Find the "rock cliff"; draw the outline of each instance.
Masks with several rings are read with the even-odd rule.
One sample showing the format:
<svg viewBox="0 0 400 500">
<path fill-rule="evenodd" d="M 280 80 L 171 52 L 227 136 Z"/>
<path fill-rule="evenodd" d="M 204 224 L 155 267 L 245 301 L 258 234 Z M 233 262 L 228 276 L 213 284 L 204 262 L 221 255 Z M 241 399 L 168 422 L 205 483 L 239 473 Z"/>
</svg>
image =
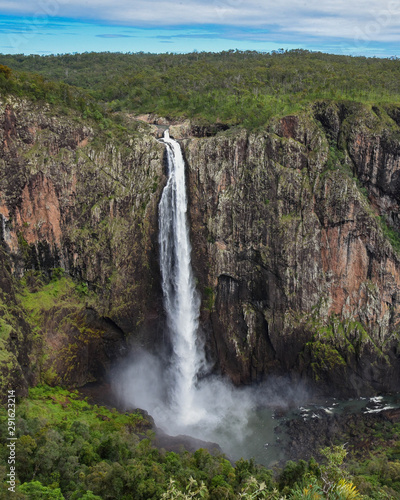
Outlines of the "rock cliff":
<svg viewBox="0 0 400 500">
<path fill-rule="evenodd" d="M 314 380 L 321 387 L 345 396 L 382 390 L 399 390 L 399 298 L 400 270 L 398 228 L 399 173 L 400 169 L 399 128 L 385 113 L 385 119 L 362 107 L 318 103 L 309 114 L 285 117 L 272 123 L 267 132 L 252 135 L 244 131 L 220 134 L 213 138 L 184 140 L 184 144 L 189 170 L 194 259 L 203 295 L 202 319 L 211 353 L 219 368 L 238 384 L 262 380 L 267 373 L 283 374 L 288 373 Z"/>
<path fill-rule="evenodd" d="M 400 238 L 399 200 L 400 192 L 400 112 L 395 108 L 369 109 L 360 105 L 321 103 L 298 115 L 276 119 L 263 131 L 256 133 L 217 127 L 171 126 L 171 133 L 181 140 L 187 163 L 193 261 L 202 299 L 201 323 L 208 354 L 216 368 L 238 384 L 257 382 L 272 374 L 306 378 L 322 389 L 344 395 L 399 389 Z M 164 148 L 154 137 L 158 132 L 142 122 L 118 135 L 71 113 L 66 115 L 53 108 L 14 98 L 0 99 L 0 199 L 2 258 L 6 264 L 1 280 L 3 295 L 2 338 L 7 354 L 1 365 L 3 376 L 23 386 L 39 381 L 79 385 L 102 376 L 113 361 L 126 352 L 127 343 L 158 350 L 164 346 L 163 315 L 158 264 L 157 207 L 164 181 Z"/>
<path fill-rule="evenodd" d="M 163 181 L 163 148 L 153 136 L 147 134 L 147 126 L 139 125 L 119 141 L 108 131 L 104 131 L 94 122 L 85 121 L 72 112 L 68 115 L 50 106 L 10 97 L 0 100 L 0 207 L 2 248 L 19 293 L 11 294 L 5 281 L 2 288 L 8 301 L 20 310 L 17 315 L 6 311 L 12 325 L 14 316 L 25 318 L 25 326 L 21 326 L 17 345 L 8 331 L 3 330 L 4 341 L 9 343 L 9 349 L 22 359 L 18 366 L 25 364 L 29 353 L 33 381 L 81 385 L 103 374 L 113 360 L 124 352 L 127 337 L 133 332 L 142 343 L 152 344 L 157 330 L 151 323 L 161 315 L 159 301 L 159 273 L 157 265 L 157 204 Z M 2 365 L 2 375 L 10 374 L 6 360 Z M 27 380 L 21 381 L 17 376 L 15 384 L 26 385 Z M 58 283 L 60 277 L 67 282 Z"/>
</svg>

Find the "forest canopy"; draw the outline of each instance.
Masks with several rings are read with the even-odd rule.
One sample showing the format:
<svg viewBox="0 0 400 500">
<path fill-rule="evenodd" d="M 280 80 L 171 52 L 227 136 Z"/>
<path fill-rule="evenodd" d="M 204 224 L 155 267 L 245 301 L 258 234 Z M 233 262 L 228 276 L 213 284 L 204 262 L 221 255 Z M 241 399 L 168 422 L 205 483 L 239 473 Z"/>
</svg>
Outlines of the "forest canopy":
<svg viewBox="0 0 400 500">
<path fill-rule="evenodd" d="M 292 113 L 308 103 L 321 99 L 348 100 L 375 105 L 400 102 L 400 60 L 343 56 L 298 50 L 263 53 L 252 51 L 230 51 L 218 53 L 160 54 L 136 53 L 89 53 L 41 56 L 33 55 L 1 55 L 0 64 L 13 69 L 13 78 L 28 79 L 26 72 L 40 74 L 42 85 L 49 85 L 49 80 L 74 88 L 78 87 L 84 90 L 88 97 L 103 105 L 105 110 L 110 112 L 127 111 L 136 114 L 153 113 L 175 119 L 189 118 L 208 123 L 218 122 L 252 128 L 263 127 L 272 116 Z M 10 76 L 0 75 L 2 82 L 10 82 Z"/>
</svg>

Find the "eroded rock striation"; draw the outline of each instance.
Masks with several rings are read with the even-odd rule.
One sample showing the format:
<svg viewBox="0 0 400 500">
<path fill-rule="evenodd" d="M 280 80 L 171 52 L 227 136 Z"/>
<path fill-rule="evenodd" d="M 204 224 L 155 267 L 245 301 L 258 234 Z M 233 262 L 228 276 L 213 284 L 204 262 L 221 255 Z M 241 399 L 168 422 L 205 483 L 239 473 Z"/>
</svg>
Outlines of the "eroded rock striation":
<svg viewBox="0 0 400 500">
<path fill-rule="evenodd" d="M 32 352 L 31 364 L 35 365 L 36 380 L 71 385 L 82 385 L 103 373 L 114 359 L 123 353 L 128 335 L 135 333 L 140 342 L 152 344 L 157 331 L 151 323 L 162 314 L 158 302 L 159 276 L 157 261 L 157 204 L 163 180 L 163 147 L 142 126 L 118 143 L 94 123 L 84 123 L 79 116 L 62 114 L 47 106 L 9 97 L 0 101 L 0 197 L 1 239 L 9 268 L 16 279 L 25 278 L 25 288 L 18 287 L 22 298 L 14 298 L 5 287 L 3 292 L 19 307 L 27 302 L 25 318 L 30 319 L 31 333 L 25 331 L 25 348 L 17 347 L 7 333 L 5 342 L 11 342 L 13 351 Z M 26 294 L 44 293 L 40 285 L 61 273 L 75 281 L 78 293 L 67 285 L 56 291 L 47 284 L 48 296 L 58 294 L 58 300 L 41 308 L 26 301 Z M 35 335 L 45 342 L 37 343 L 32 347 L 32 339 Z M 3 364 L 3 373 L 8 373 L 7 364 Z M 48 301 L 46 294 L 37 300 Z"/>
</svg>

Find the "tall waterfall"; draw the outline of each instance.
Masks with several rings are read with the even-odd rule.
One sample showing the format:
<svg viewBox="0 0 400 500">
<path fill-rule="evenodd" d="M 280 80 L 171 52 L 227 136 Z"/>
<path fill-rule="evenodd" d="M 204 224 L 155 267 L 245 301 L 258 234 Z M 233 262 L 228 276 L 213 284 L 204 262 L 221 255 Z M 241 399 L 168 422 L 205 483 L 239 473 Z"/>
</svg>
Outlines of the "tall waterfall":
<svg viewBox="0 0 400 500">
<path fill-rule="evenodd" d="M 163 141 L 166 145 L 168 166 L 168 181 L 163 191 L 159 207 L 159 230 L 160 262 L 164 300 L 168 328 L 170 332 L 173 348 L 172 370 L 173 378 L 172 404 L 178 418 L 182 424 L 190 424 L 199 418 L 198 410 L 194 409 L 194 397 L 197 374 L 204 361 L 203 350 L 198 344 L 197 336 L 200 299 L 196 290 L 191 263 L 191 248 L 187 215 L 187 201 L 185 179 L 185 165 L 180 146 L 176 141 L 170 138 L 168 130 L 164 134 Z"/>
<path fill-rule="evenodd" d="M 179 144 L 169 137 L 168 130 L 162 140 L 166 147 L 168 170 L 168 180 L 162 194 L 159 206 L 159 234 L 160 264 L 167 325 L 172 343 L 172 355 L 167 369 L 163 357 L 141 350 L 135 350 L 115 377 L 116 390 L 128 408 L 145 408 L 155 419 L 156 424 L 169 434 L 185 434 L 201 439 L 219 443 L 227 452 L 238 450 L 242 457 L 242 444 L 249 434 L 247 422 L 254 406 L 252 391 L 234 388 L 230 382 L 217 375 L 208 374 L 200 379 L 198 375 L 204 373 L 208 367 L 205 362 L 204 346 L 199 340 L 199 319 L 200 297 L 196 290 L 191 261 L 191 247 L 189 235 L 188 212 L 185 179 L 185 165 Z"/>
</svg>

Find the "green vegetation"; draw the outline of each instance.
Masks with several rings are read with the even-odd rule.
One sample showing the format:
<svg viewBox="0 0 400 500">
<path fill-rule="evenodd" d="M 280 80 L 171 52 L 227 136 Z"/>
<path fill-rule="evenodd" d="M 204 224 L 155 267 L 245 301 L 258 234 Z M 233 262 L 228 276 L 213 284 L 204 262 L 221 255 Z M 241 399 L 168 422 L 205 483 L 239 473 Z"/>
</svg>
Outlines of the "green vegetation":
<svg viewBox="0 0 400 500">
<path fill-rule="evenodd" d="M 214 289 L 211 287 L 205 287 L 204 289 L 205 303 L 205 309 L 210 312 L 212 312 L 214 308 L 215 300 L 215 296 Z"/>
<path fill-rule="evenodd" d="M 155 449 L 152 444 L 154 435 L 149 421 L 139 412 L 120 413 L 116 410 L 90 404 L 74 392 L 44 386 L 31 389 L 29 397 L 19 402 L 16 412 L 17 440 L 16 444 L 17 482 L 15 497 L 19 499 L 132 499 L 138 500 L 163 499 L 269 499 L 273 500 L 307 498 L 319 499 L 400 498 L 400 463 L 397 456 L 398 449 L 381 451 L 357 467 L 346 459 L 347 452 L 342 445 L 320 450 L 324 459 L 319 465 L 313 458 L 309 461 L 289 462 L 274 478 L 272 472 L 250 461 L 241 459 L 233 466 L 223 455 L 213 456 L 203 448 L 191 454 L 183 450 L 179 453 Z M 0 412 L 0 454 L 2 461 L 0 499 L 9 498 L 6 481 L 8 449 L 6 412 L 3 406 Z M 399 435 L 400 423 L 391 428 L 392 436 Z M 369 434 L 377 434 L 377 429 L 369 428 Z M 387 432 L 380 426 L 379 433 Z M 369 496 L 360 495 L 367 491 Z"/>
<path fill-rule="evenodd" d="M 30 390 L 30 397 L 22 401 L 17 407 L 17 422 L 18 436 L 16 458 L 18 464 L 19 498 L 36 498 L 28 495 L 30 491 L 45 491 L 54 495 L 48 498 L 153 499 L 159 499 L 168 489 L 171 477 L 178 489 L 184 491 L 194 479 L 200 485 L 204 483 L 206 490 L 216 498 L 235 498 L 233 492 L 245 487 L 251 476 L 266 484 L 271 484 L 271 473 L 265 469 L 257 466 L 252 462 L 240 461 L 236 469 L 222 456 L 214 457 L 204 450 L 199 450 L 193 454 L 168 452 L 154 448 L 151 443 L 153 436 L 151 425 L 141 413 L 120 413 L 115 410 L 91 405 L 79 398 L 77 393 L 55 388 L 37 387 Z M 1 409 L 1 463 L 6 464 L 8 455 L 6 412 Z M 6 486 L 3 481 L 0 497 L 8 499 Z M 4 482 L 6 467 L 2 465 L 0 470 Z"/>
<path fill-rule="evenodd" d="M 8 256 L 0 246 L 0 387 L 4 394 L 7 389 L 14 385 L 15 375 L 19 373 L 20 369 L 19 364 L 24 357 L 23 348 L 27 327 L 23 319 L 24 313 L 21 307 L 15 300 L 13 281 L 7 261 Z"/>
<path fill-rule="evenodd" d="M 86 283 L 81 283 L 75 284 L 71 278 L 63 275 L 63 270 L 58 268 L 53 270 L 51 279 L 47 278 L 43 273 L 36 271 L 27 271 L 21 281 L 21 291 L 19 298 L 22 306 L 28 315 L 28 320 L 33 329 L 38 328 L 43 329 L 47 318 L 50 316 L 55 317 L 62 309 L 67 310 L 73 310 L 76 314 L 85 306 L 81 299 L 82 295 L 87 296 L 89 292 Z"/>
<path fill-rule="evenodd" d="M 313 373 L 313 376 L 316 381 L 320 380 L 326 373 L 336 370 L 344 374 L 346 369 L 355 359 L 359 359 L 363 350 L 367 346 L 374 351 L 376 358 L 385 364 L 386 358 L 382 351 L 382 345 L 379 345 L 368 333 L 364 326 L 358 320 L 340 318 L 338 315 L 332 314 L 326 322 L 319 317 L 319 309 L 317 306 L 311 316 L 306 316 L 302 318 L 303 324 L 309 332 L 313 332 L 311 339 L 306 343 L 302 356 L 306 355 Z M 375 285 L 369 281 L 365 281 L 364 286 L 367 294 L 373 294 L 375 291 Z"/>
<path fill-rule="evenodd" d="M 88 124 L 92 124 L 98 131 L 98 139 L 104 141 L 104 135 L 108 138 L 112 137 L 115 142 L 124 142 L 128 131 L 131 136 L 136 136 L 139 124 L 131 120 L 126 120 L 122 115 L 112 116 L 107 110 L 106 106 L 84 89 L 69 85 L 67 83 L 54 81 L 42 75 L 29 72 L 13 71 L 8 67 L 0 64 L 0 95 L 21 98 L 26 98 L 33 102 L 41 102 L 51 104 L 53 108 L 53 113 L 67 115 L 76 119 L 76 115 L 86 120 Z"/>
<path fill-rule="evenodd" d="M 379 221 L 382 228 L 382 230 L 385 236 L 390 242 L 393 248 L 394 249 L 398 252 L 400 252 L 400 236 L 398 232 L 388 225 L 388 224 L 385 217 L 381 216 L 380 218 L 379 216 Z"/>
<path fill-rule="evenodd" d="M 66 107 L 63 109 L 68 113 L 68 108 L 80 110 L 85 118 L 90 117 L 94 118 L 96 121 L 100 121 L 103 117 L 99 107 L 94 100 L 85 92 L 75 87 L 62 83 L 55 82 L 45 78 L 38 74 L 12 71 L 6 66 L 0 64 L 0 89 L 3 95 L 12 94 L 19 97 L 27 97 L 34 102 L 37 101 L 44 101 L 53 104 L 61 104 Z"/>
<path fill-rule="evenodd" d="M 345 160 L 345 156 L 344 152 L 337 148 L 336 144 L 331 144 L 329 149 L 329 153 L 328 160 L 326 164 L 326 169 L 329 171 L 334 171 L 338 169 L 338 168 L 344 170 L 345 173 L 352 176 L 352 172 L 348 168 L 348 166 L 346 170 Z"/>
<path fill-rule="evenodd" d="M 318 380 L 320 372 L 327 372 L 337 367 L 342 366 L 346 366 L 346 362 L 340 354 L 337 349 L 327 343 L 322 342 L 319 340 L 314 340 L 307 343 L 305 347 L 310 349 L 311 357 L 311 367 L 314 373 L 316 380 Z"/>
<path fill-rule="evenodd" d="M 20 87 L 36 97 L 59 100 L 70 106 L 81 107 L 87 114 L 96 118 L 100 108 L 93 107 L 95 102 L 103 102 L 110 111 L 130 111 L 136 113 L 155 113 L 173 118 L 186 117 L 209 123 L 241 124 L 249 128 L 264 126 L 271 117 L 296 112 L 304 105 L 319 99 L 348 100 L 375 104 L 400 102 L 398 83 L 400 75 L 400 61 L 396 59 L 382 59 L 359 57 L 351 57 L 308 52 L 304 50 L 263 53 L 252 51 L 228 51 L 219 53 L 155 54 L 88 53 L 44 56 L 2 55 L 0 61 L 12 69 L 20 81 Z M 0 72 L 0 89 L 7 89 L 12 83 L 11 75 Z M 38 73 L 34 80 L 26 75 L 26 71 Z M 77 87 L 87 90 L 87 95 L 77 91 Z M 56 85 L 47 79 L 60 81 Z"/>
<path fill-rule="evenodd" d="M 86 283 L 75 283 L 71 278 L 64 275 L 64 269 L 56 268 L 51 271 L 51 278 L 39 271 L 27 271 L 19 285 L 20 291 L 18 298 L 27 321 L 31 327 L 33 346 L 33 351 L 31 357 L 32 368 L 35 372 L 36 377 L 42 382 L 52 385 L 63 382 L 73 384 L 75 374 L 79 370 L 81 362 L 80 354 L 83 348 L 103 333 L 88 326 L 85 319 L 85 309 L 87 305 L 94 296 L 89 291 Z"/>
</svg>

